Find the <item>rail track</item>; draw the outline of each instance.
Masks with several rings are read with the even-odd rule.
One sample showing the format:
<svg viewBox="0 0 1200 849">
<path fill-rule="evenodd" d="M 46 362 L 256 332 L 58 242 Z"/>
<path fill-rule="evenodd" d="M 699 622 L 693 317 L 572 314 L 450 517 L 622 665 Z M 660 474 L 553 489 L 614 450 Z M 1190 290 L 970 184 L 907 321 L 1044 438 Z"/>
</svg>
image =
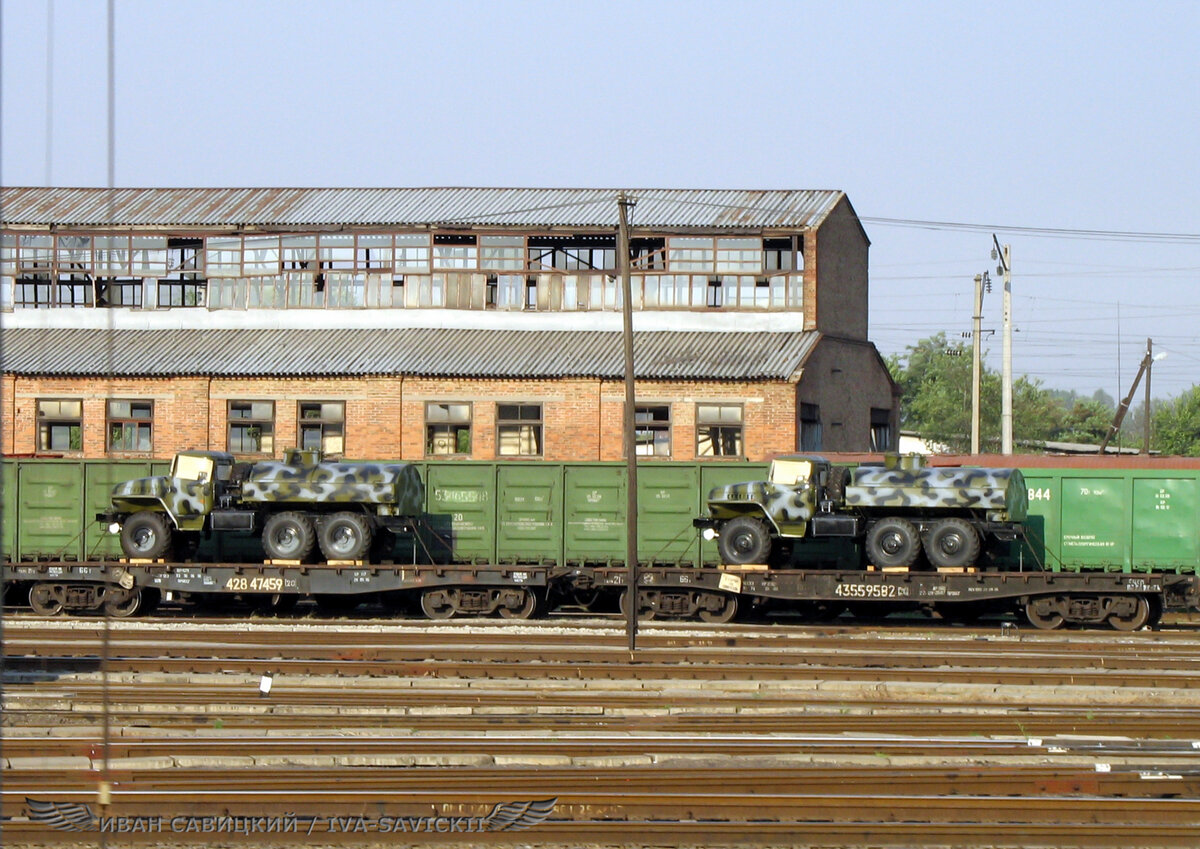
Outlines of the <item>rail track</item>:
<svg viewBox="0 0 1200 849">
<path fill-rule="evenodd" d="M 645 625 L 632 658 L 621 629 L 608 620 L 494 623 L 142 621 L 113 622 L 106 640 L 102 621 L 17 618 L 5 622 L 4 844 L 37 846 L 96 841 L 98 833 L 55 830 L 37 810 L 83 804 L 110 844 L 390 845 L 452 843 L 477 845 L 1018 846 L 1195 846 L 1200 828 L 1200 634 L 1191 629 L 1126 634 L 895 626 L 882 628 Z M 551 807 L 524 831 L 494 831 L 496 810 L 538 802 Z M 98 805 L 101 780 L 112 786 L 108 805 Z"/>
</svg>

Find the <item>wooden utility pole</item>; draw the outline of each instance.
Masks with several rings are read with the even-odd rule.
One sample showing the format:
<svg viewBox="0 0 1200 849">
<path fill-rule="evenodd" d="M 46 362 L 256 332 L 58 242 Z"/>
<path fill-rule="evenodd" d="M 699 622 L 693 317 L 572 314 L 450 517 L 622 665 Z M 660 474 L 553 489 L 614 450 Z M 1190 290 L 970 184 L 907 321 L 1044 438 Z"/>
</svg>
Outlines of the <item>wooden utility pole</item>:
<svg viewBox="0 0 1200 849">
<path fill-rule="evenodd" d="M 1152 349 L 1152 340 L 1147 338 L 1147 348 L 1129 392 L 1119 405 L 1109 430 L 1100 444 L 1098 454 L 1103 455 L 1111 438 L 1119 432 L 1124 417 L 1128 410 L 1143 374 L 1147 375 L 1146 402 L 1146 416 L 1144 452 L 1149 454 L 1149 382 L 1149 371 L 1153 362 Z"/>
<path fill-rule="evenodd" d="M 621 276 L 623 311 L 624 374 L 625 397 L 623 423 L 623 442 L 627 463 L 627 524 L 626 569 L 627 575 L 626 598 L 628 647 L 631 653 L 635 650 L 638 618 L 638 586 L 639 582 L 637 524 L 638 513 L 634 358 L 632 320 L 632 301 L 630 263 L 630 242 L 628 218 L 628 209 L 636 203 L 621 191 L 617 197 L 619 220 L 617 247 L 617 258 Z"/>
</svg>

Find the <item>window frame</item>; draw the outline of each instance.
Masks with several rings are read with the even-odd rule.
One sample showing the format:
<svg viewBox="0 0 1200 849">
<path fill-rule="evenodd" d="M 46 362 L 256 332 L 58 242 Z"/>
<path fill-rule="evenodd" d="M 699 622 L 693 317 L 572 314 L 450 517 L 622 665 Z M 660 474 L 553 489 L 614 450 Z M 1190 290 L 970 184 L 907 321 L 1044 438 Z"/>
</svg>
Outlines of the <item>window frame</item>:
<svg viewBox="0 0 1200 849">
<path fill-rule="evenodd" d="M 716 401 L 696 402 L 695 409 L 696 455 L 698 459 L 742 459 L 746 457 L 746 437 L 745 404 L 740 402 Z M 717 441 L 710 437 L 707 442 L 713 449 L 712 453 L 705 453 L 701 450 L 703 443 L 701 436 L 702 430 L 707 428 L 732 429 L 736 428 L 737 434 L 738 452 L 734 453 L 716 452 Z M 701 410 L 706 407 L 713 407 L 726 409 L 737 408 L 738 418 L 736 423 L 726 422 L 719 418 L 715 421 L 708 421 L 702 418 Z"/>
<path fill-rule="evenodd" d="M 297 402 L 297 426 L 296 437 L 297 447 L 302 450 L 311 449 L 305 442 L 305 430 L 312 430 L 314 425 L 318 428 L 319 444 L 318 448 L 324 458 L 339 458 L 344 456 L 346 435 L 346 402 L 333 400 L 303 400 Z M 333 404 L 340 408 L 340 418 L 328 418 L 324 417 L 325 407 Z M 335 450 L 326 449 L 326 440 L 337 437 L 340 441 L 339 447 Z M 316 417 L 306 418 L 304 414 L 306 408 L 317 407 L 320 415 Z"/>
<path fill-rule="evenodd" d="M 37 453 L 79 453 L 83 452 L 84 428 L 84 406 L 82 398 L 62 397 L 47 397 L 35 399 L 35 444 Z M 60 409 L 53 415 L 43 414 L 43 404 L 57 404 L 70 403 L 78 405 L 78 416 L 64 415 Z M 68 426 L 68 448 L 57 448 L 52 445 L 53 440 L 49 438 L 55 426 Z M 73 436 L 78 437 L 78 447 L 70 447 L 70 443 L 74 441 Z M 78 431 L 74 436 L 70 432 L 71 427 Z"/>
<path fill-rule="evenodd" d="M 433 458 L 471 457 L 473 439 L 474 415 L 473 402 L 465 401 L 426 401 L 424 408 L 424 439 L 425 457 Z M 435 431 L 445 431 L 445 435 L 452 437 L 454 450 L 446 452 L 434 451 L 434 438 L 438 435 Z M 466 409 L 466 420 L 450 418 L 450 408 L 462 406 Z M 430 410 L 437 407 L 447 407 L 447 419 L 430 418 Z M 466 430 L 466 442 L 465 451 L 461 449 L 460 431 Z"/>
<path fill-rule="evenodd" d="M 272 400 L 253 400 L 229 399 L 226 405 L 226 450 L 233 454 L 240 455 L 274 456 L 275 425 L 277 414 L 277 403 Z M 264 423 L 268 425 L 269 432 L 260 430 L 258 441 L 259 451 L 236 450 L 234 446 L 233 432 L 234 426 L 247 428 L 262 427 Z M 259 404 L 270 404 L 271 411 L 269 419 L 253 416 L 254 406 Z M 245 417 L 233 415 L 235 405 L 245 405 L 251 414 Z M 268 436 L 270 440 L 270 448 L 266 450 L 262 449 L 263 436 Z"/>
<path fill-rule="evenodd" d="M 533 458 L 540 458 L 545 456 L 544 429 L 544 406 L 542 402 L 496 402 L 496 457 Z M 527 439 L 522 432 L 530 428 L 537 448 L 536 452 L 520 450 L 513 452 L 504 451 L 504 431 L 513 431 L 516 435 L 519 449 Z M 517 418 L 503 417 L 502 413 L 506 407 L 518 408 Z M 536 408 L 536 418 L 525 418 L 520 413 L 528 408 Z"/>
<path fill-rule="evenodd" d="M 672 457 L 673 435 L 672 404 L 668 403 L 656 404 L 645 403 L 635 405 L 634 411 L 635 453 L 637 457 L 658 458 L 668 458 Z M 639 420 L 639 416 L 645 412 L 655 410 L 666 410 L 666 419 L 652 419 L 648 421 Z M 659 432 L 666 432 L 665 453 L 655 450 L 659 445 L 658 440 L 652 437 Z M 648 434 L 652 436 L 649 442 L 644 442 L 641 438 L 644 434 Z M 650 451 L 642 451 L 643 446 L 650 447 Z"/>
<path fill-rule="evenodd" d="M 894 450 L 892 443 L 892 433 L 891 410 L 887 408 L 876 408 L 872 407 L 869 414 L 870 418 L 870 443 L 872 452 L 886 452 Z"/>
<path fill-rule="evenodd" d="M 154 403 L 153 399 L 131 398 L 108 398 L 105 403 L 105 436 L 106 454 L 144 454 L 153 452 L 154 413 Z M 126 447 L 125 443 L 130 426 L 133 430 L 135 443 L 140 441 L 139 436 L 142 426 L 146 429 L 148 440 L 146 447 Z M 113 404 L 129 404 L 130 410 L 128 415 L 114 414 Z M 113 435 L 113 425 L 121 427 L 121 445 L 114 444 Z M 147 416 L 141 417 L 134 415 L 134 406 L 147 408 Z"/>
</svg>

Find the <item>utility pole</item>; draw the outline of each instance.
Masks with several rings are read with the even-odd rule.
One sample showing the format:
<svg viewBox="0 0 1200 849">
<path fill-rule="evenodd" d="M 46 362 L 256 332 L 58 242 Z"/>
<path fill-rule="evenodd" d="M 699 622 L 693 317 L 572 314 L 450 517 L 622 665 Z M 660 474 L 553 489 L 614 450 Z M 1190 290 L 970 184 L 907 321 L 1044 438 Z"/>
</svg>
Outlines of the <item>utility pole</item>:
<svg viewBox="0 0 1200 849">
<path fill-rule="evenodd" d="M 971 455 L 978 455 L 980 448 L 980 392 L 981 370 L 981 328 L 984 281 L 984 275 L 976 275 L 974 279 L 975 284 L 972 340 L 972 403 L 971 426 Z"/>
<path fill-rule="evenodd" d="M 1150 373 L 1153 362 L 1166 356 L 1166 352 L 1162 352 L 1157 355 L 1152 355 L 1152 340 L 1148 338 L 1146 350 L 1128 394 L 1124 398 L 1119 405 L 1109 430 L 1099 446 L 1098 453 L 1103 455 L 1111 438 L 1119 432 L 1124 417 L 1128 410 L 1143 374 L 1146 374 L 1146 421 L 1144 427 L 1144 453 L 1149 454 L 1150 424 L 1149 420 L 1150 388 Z"/>
<path fill-rule="evenodd" d="M 1147 338 L 1146 358 L 1147 362 L 1144 410 L 1144 431 L 1143 454 L 1148 456 L 1150 452 L 1151 424 L 1151 381 L 1152 367 L 1154 360 L 1152 339 Z"/>
<path fill-rule="evenodd" d="M 1010 245 L 1000 246 L 997 237 L 993 235 L 994 246 L 993 258 L 1001 260 L 998 272 L 1002 274 L 1003 288 L 1002 402 L 1001 422 L 1002 426 L 1002 453 L 1006 455 L 1013 453 L 1012 364 L 1011 280 L 1011 252 Z"/>
<path fill-rule="evenodd" d="M 636 650 L 639 586 L 637 531 L 637 475 L 634 362 L 632 319 L 632 304 L 628 210 L 637 203 L 621 191 L 617 196 L 619 219 L 617 257 L 621 278 L 623 301 L 624 378 L 625 396 L 623 423 L 623 442 L 627 463 L 627 524 L 626 569 L 628 582 L 626 587 L 628 648 L 631 654 Z"/>
</svg>

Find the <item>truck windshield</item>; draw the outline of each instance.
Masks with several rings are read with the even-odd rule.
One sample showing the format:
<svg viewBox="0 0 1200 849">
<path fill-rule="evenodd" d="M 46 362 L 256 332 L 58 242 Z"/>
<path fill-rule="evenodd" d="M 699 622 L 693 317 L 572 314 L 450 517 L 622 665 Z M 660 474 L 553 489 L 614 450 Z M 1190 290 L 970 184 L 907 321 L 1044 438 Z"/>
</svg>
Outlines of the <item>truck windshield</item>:
<svg viewBox="0 0 1200 849">
<path fill-rule="evenodd" d="M 812 463 L 808 461 L 786 460 L 776 460 L 772 462 L 770 473 L 770 482 L 790 486 L 810 481 L 812 473 Z"/>
<path fill-rule="evenodd" d="M 207 457 L 180 455 L 175 458 L 172 470 L 172 476 L 187 480 L 210 480 L 212 475 L 212 459 Z"/>
</svg>

